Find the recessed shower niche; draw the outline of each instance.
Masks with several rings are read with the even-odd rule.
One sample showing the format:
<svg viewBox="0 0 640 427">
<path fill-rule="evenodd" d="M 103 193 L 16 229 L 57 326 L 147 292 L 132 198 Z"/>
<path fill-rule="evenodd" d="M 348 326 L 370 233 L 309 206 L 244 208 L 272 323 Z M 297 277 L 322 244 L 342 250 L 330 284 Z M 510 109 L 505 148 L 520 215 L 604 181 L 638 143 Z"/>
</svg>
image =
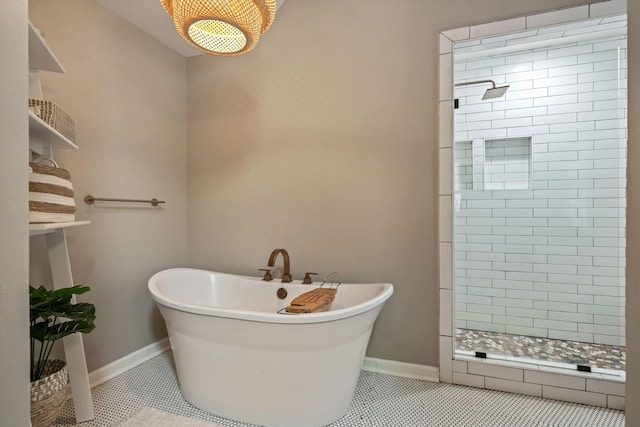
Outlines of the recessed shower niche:
<svg viewBox="0 0 640 427">
<path fill-rule="evenodd" d="M 489 140 L 485 141 L 484 189 L 488 190 L 521 190 L 530 188 L 531 174 L 530 175 L 531 155 L 531 138 L 509 138 L 503 139 Z"/>
<path fill-rule="evenodd" d="M 455 187 L 456 191 L 483 190 L 518 190 L 529 189 L 531 185 L 531 138 L 519 137 L 488 140 L 477 139 L 472 141 L 460 141 L 454 143 L 454 167 Z"/>
</svg>

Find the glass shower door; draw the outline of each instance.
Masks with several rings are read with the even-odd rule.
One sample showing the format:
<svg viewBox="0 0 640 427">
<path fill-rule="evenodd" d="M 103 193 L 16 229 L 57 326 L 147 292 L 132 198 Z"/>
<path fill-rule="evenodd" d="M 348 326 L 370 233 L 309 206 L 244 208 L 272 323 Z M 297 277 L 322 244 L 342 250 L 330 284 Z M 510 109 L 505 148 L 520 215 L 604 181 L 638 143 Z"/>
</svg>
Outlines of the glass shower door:
<svg viewBox="0 0 640 427">
<path fill-rule="evenodd" d="M 540 29 L 534 34 L 514 34 L 455 43 L 454 175 L 455 179 L 455 298 L 456 352 L 482 357 L 503 358 L 575 369 L 614 373 L 625 370 L 624 294 L 626 179 L 626 15 Z M 495 86 L 509 86 L 499 99 L 484 95 Z"/>
</svg>

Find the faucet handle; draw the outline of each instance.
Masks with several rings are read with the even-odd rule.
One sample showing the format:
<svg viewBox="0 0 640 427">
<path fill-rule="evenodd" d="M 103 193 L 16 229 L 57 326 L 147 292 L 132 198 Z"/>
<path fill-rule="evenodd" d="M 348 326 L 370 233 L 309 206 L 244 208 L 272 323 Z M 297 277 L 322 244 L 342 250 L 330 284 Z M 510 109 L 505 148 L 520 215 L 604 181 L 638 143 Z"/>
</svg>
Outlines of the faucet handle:
<svg viewBox="0 0 640 427">
<path fill-rule="evenodd" d="M 262 280 L 265 281 L 271 281 L 273 278 L 271 274 L 270 273 L 271 270 L 269 269 L 259 269 L 259 271 L 263 271 L 265 272 Z"/>
<path fill-rule="evenodd" d="M 305 276 L 302 281 L 302 284 L 309 284 L 313 283 L 312 279 L 311 279 L 310 275 L 318 275 L 318 273 L 308 272 L 307 273 L 306 271 Z"/>
</svg>

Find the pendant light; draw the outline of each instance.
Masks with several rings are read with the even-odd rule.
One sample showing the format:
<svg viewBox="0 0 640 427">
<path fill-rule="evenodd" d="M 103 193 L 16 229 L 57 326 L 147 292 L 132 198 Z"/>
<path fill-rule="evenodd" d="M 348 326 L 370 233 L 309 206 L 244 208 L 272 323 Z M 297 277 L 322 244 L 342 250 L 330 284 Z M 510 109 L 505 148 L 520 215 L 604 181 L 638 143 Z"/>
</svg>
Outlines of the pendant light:
<svg viewBox="0 0 640 427">
<path fill-rule="evenodd" d="M 171 16 L 178 32 L 187 42 L 209 53 L 224 55 L 235 55 L 247 52 L 255 47 L 261 34 L 267 30 L 275 18 L 276 8 L 276 0 L 160 0 L 167 13 Z"/>
</svg>

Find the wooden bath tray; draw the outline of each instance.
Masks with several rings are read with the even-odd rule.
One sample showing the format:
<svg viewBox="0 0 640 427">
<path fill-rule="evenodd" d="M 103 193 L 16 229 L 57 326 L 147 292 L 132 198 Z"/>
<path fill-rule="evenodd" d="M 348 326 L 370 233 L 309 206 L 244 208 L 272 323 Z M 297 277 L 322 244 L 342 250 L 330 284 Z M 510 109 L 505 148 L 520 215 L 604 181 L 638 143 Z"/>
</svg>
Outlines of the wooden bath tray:
<svg viewBox="0 0 640 427">
<path fill-rule="evenodd" d="M 285 308 L 286 313 L 311 313 L 317 311 L 330 304 L 334 300 L 337 289 L 335 288 L 317 288 L 304 293 L 298 296 L 291 301 L 290 305 Z"/>
</svg>

